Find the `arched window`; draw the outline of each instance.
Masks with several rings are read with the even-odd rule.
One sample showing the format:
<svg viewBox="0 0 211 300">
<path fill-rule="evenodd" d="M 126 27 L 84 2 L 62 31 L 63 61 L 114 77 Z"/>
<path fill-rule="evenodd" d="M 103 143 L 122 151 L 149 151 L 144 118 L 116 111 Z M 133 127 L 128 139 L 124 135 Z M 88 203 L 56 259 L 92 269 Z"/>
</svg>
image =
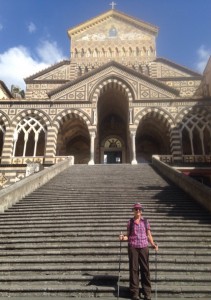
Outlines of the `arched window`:
<svg viewBox="0 0 211 300">
<path fill-rule="evenodd" d="M 81 53 L 81 57 L 84 57 L 85 56 L 85 52 L 83 48 L 82 47 Z"/>
<path fill-rule="evenodd" d="M 90 48 L 89 48 L 86 54 L 87 57 L 91 57 L 92 56 L 92 52 Z"/>
<path fill-rule="evenodd" d="M 211 127 L 208 120 L 207 121 L 203 115 L 196 115 L 188 114 L 183 121 L 184 122 L 181 129 L 182 140 L 183 150 L 183 154 L 200 155 L 205 155 L 209 154 L 210 150 L 209 144 L 211 139 Z"/>
<path fill-rule="evenodd" d="M 75 47 L 74 55 L 76 59 L 78 56 L 78 51 Z"/>
<path fill-rule="evenodd" d="M 98 56 L 98 49 L 96 47 L 93 53 L 93 57 L 97 58 Z"/>
<path fill-rule="evenodd" d="M 29 116 L 20 121 L 15 130 L 14 135 L 14 141 L 13 156 L 24 156 L 22 157 L 31 156 L 43 156 L 44 154 L 45 149 L 46 129 L 41 120 L 38 120 L 34 117 Z"/>
</svg>

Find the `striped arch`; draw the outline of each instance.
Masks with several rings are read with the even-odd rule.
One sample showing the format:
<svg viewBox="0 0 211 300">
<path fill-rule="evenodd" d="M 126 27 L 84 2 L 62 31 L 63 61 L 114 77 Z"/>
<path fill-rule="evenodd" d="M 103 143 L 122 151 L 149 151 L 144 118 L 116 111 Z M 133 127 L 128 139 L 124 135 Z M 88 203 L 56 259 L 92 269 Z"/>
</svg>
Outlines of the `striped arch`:
<svg viewBox="0 0 211 300">
<path fill-rule="evenodd" d="M 173 121 L 171 116 L 165 111 L 157 108 L 145 108 L 137 114 L 134 118 L 134 125 L 136 126 L 136 130 L 137 129 L 140 122 L 140 120 L 144 119 L 149 116 L 156 117 L 164 123 L 167 127 L 168 128 L 170 129 L 174 127 L 174 121 Z"/>
<path fill-rule="evenodd" d="M 69 109 L 61 112 L 56 116 L 54 120 L 54 124 L 57 128 L 57 131 L 61 125 L 65 122 L 73 118 L 77 118 L 81 120 L 88 128 L 91 126 L 91 121 L 90 119 L 85 113 L 78 109 Z"/>
<path fill-rule="evenodd" d="M 39 110 L 25 110 L 21 112 L 12 120 L 12 127 L 15 128 L 20 121 L 26 117 L 32 116 L 36 118 L 36 119 L 42 121 L 40 122 L 48 128 L 51 124 L 50 125 L 50 120 L 48 116 L 43 112 Z"/>
<path fill-rule="evenodd" d="M 102 82 L 98 83 L 96 87 L 95 88 L 90 100 L 94 102 L 97 102 L 100 96 L 108 89 L 112 87 L 113 88 L 122 91 L 122 93 L 126 95 L 128 99 L 129 103 L 130 102 L 135 98 L 134 96 L 134 92 L 133 92 L 131 87 L 127 86 L 129 85 L 121 79 L 113 77 L 109 77 L 109 78 L 103 80 Z"/>
<path fill-rule="evenodd" d="M 10 122 L 8 117 L 3 113 L 5 112 L 0 111 L 0 117 L 1 123 L 3 123 L 6 129 L 7 128 L 10 126 Z"/>
</svg>

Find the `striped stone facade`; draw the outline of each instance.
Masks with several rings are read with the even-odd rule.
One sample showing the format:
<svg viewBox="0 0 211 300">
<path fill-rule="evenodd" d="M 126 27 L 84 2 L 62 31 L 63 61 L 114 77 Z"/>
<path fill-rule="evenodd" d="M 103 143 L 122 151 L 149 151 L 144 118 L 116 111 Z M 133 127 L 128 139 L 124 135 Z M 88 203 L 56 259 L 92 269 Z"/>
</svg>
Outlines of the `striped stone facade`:
<svg viewBox="0 0 211 300">
<path fill-rule="evenodd" d="M 152 154 L 171 156 L 174 162 L 181 162 L 185 155 L 201 155 L 205 157 L 209 156 L 211 152 L 211 109 L 209 97 L 205 97 L 198 92 L 202 81 L 202 75 L 170 61 L 156 56 L 156 38 L 158 31 L 158 27 L 136 19 L 113 9 L 67 31 L 71 40 L 70 59 L 63 61 L 25 79 L 26 85 L 26 99 L 13 99 L 4 92 L 0 105 L 0 141 L 1 165 L 24 164 L 27 160 L 40 162 L 44 164 L 52 164 L 59 160 L 72 154 L 75 158 L 75 163 L 136 163 L 150 159 Z"/>
</svg>

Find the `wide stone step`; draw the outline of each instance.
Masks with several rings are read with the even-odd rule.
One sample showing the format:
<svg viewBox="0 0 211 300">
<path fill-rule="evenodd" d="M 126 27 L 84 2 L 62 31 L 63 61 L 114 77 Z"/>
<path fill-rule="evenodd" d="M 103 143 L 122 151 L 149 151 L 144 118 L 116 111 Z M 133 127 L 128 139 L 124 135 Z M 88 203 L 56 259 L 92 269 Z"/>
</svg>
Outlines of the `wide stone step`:
<svg viewBox="0 0 211 300">
<path fill-rule="evenodd" d="M 80 255 L 74 256 L 76 255 L 57 256 L 52 256 L 54 255 L 48 256 L 47 255 L 36 257 L 26 257 L 28 256 L 20 257 L 13 257 L 9 256 L 5 258 L 6 257 L 0 257 L 0 263 L 5 264 L 12 263 L 10 264 L 22 263 L 20 264 L 27 263 L 32 263 L 36 264 L 45 263 L 60 263 L 58 262 L 65 263 L 83 263 L 81 264 L 88 263 L 92 264 L 99 263 L 118 263 L 117 257 L 105 256 L 93 255 L 93 253 L 81 256 Z M 179 257 L 173 257 L 159 256 L 159 260 L 164 264 L 168 263 L 177 265 L 186 263 L 191 264 L 202 264 L 211 265 L 210 257 L 208 256 L 188 257 L 183 258 Z M 123 256 L 121 262 L 128 264 L 128 258 Z M 151 256 L 150 261 L 151 263 L 155 261 Z"/>
<path fill-rule="evenodd" d="M 102 286 L 101 281 L 97 286 L 97 282 L 94 282 L 95 285 L 84 286 L 75 284 L 74 286 L 68 284 L 56 284 L 42 283 L 42 286 L 38 283 L 31 283 L 28 285 L 15 284 L 11 285 L 10 283 L 2 283 L 0 287 L 0 296 L 8 295 L 6 293 L 10 293 L 14 296 L 22 294 L 22 296 L 29 296 L 33 295 L 40 296 L 44 295 L 47 296 L 54 296 L 59 294 L 71 297 L 85 296 L 88 298 L 95 297 L 112 296 L 116 293 L 116 286 Z M 209 286 L 193 286 L 185 285 L 181 286 L 173 285 L 159 285 L 159 294 L 161 297 L 163 293 L 168 294 L 169 296 L 180 295 L 180 298 L 188 293 L 189 297 L 197 295 L 201 297 L 211 295 L 210 291 Z M 122 289 L 126 288 L 123 285 L 121 288 Z"/>
<path fill-rule="evenodd" d="M 102 236 L 102 232 L 105 237 L 112 237 L 117 239 L 117 232 L 119 232 L 123 229 L 120 227 L 119 229 L 115 228 L 104 228 L 99 229 L 92 227 L 88 227 L 82 232 L 78 229 L 74 228 L 66 230 L 62 230 L 48 231 L 44 232 L 42 231 L 38 232 L 30 231 L 22 233 L 18 232 L 14 233 L 12 229 L 0 234 L 0 242 L 5 242 L 5 240 L 17 241 L 17 239 L 26 238 L 29 242 L 29 238 L 33 239 L 40 238 L 47 238 L 45 239 L 52 238 L 50 239 L 59 238 L 63 238 L 80 237 L 87 236 L 87 233 L 89 233 L 89 236 L 92 237 Z M 184 233 L 187 238 L 194 237 L 198 238 L 199 235 L 207 240 L 211 238 L 211 233 L 207 227 L 207 230 L 197 230 L 192 229 L 192 231 L 189 230 L 187 235 L 187 230 L 181 230 L 180 234 L 176 231 L 171 232 L 167 231 L 161 233 L 157 230 L 153 230 L 153 235 L 157 238 L 161 238 L 163 237 L 168 238 L 168 237 L 175 238 L 173 237 L 180 238 L 184 238 Z"/>
<path fill-rule="evenodd" d="M 18 237 L 20 238 L 7 239 L 4 243 L 4 240 L 0 240 L 0 245 L 16 243 L 16 244 L 21 243 L 26 243 L 27 241 L 27 244 L 32 243 L 55 243 L 59 242 L 64 243 L 70 243 L 74 244 L 79 243 L 85 243 L 90 241 L 92 243 L 100 243 L 102 246 L 102 232 L 104 235 L 103 242 L 104 243 L 112 243 L 116 241 L 118 236 L 110 233 L 104 234 L 103 231 L 102 231 L 98 233 L 93 233 L 88 236 L 88 238 L 86 234 L 81 234 L 73 233 L 72 235 L 66 236 L 58 236 L 44 237 L 42 238 L 38 236 L 33 238 L 29 237 L 27 239 L 23 237 L 23 238 Z M 162 237 L 157 236 L 157 242 L 160 242 L 162 247 L 162 242 L 177 243 L 182 243 L 185 245 L 188 243 L 193 243 L 195 244 L 196 242 L 200 244 L 207 243 L 211 246 L 211 236 L 209 237 L 206 236 L 204 237 L 188 236 L 190 235 L 184 236 L 185 235 L 179 236 L 179 237 L 175 235 L 176 236 L 166 236 L 162 238 Z"/>
<path fill-rule="evenodd" d="M 45 262 L 47 263 L 41 262 L 32 262 L 34 263 L 28 262 L 27 264 L 14 261 L 12 264 L 8 263 L 2 263 L 0 266 L 0 272 L 29 271 L 36 271 L 40 270 L 47 271 L 74 271 L 85 272 L 89 271 L 91 272 L 95 271 L 102 272 L 118 271 L 119 264 L 114 262 L 110 263 L 110 261 L 105 259 L 102 261 L 98 261 L 92 264 L 89 260 L 85 261 L 82 263 L 76 262 L 69 264 L 64 260 L 63 263 L 59 261 L 57 262 Z M 178 263 L 179 262 L 170 264 L 169 262 L 165 263 L 159 266 L 159 271 L 167 271 L 165 270 L 171 271 L 174 273 L 178 271 L 187 273 L 188 272 L 195 272 L 193 273 L 202 272 L 207 273 L 211 272 L 211 264 L 206 264 L 196 263 L 191 265 L 189 264 L 186 265 Z M 123 263 L 121 267 L 122 271 L 128 271 L 128 263 Z M 154 268 L 152 264 L 151 270 L 152 268 L 152 272 Z"/>
<path fill-rule="evenodd" d="M 93 279 L 97 280 L 97 275 L 75 274 L 69 274 L 61 273 L 58 279 L 58 275 L 53 274 L 37 273 L 32 273 L 23 273 L 21 277 L 17 275 L 10 275 L 12 274 L 0 276 L 0 282 L 27 282 L 31 281 L 32 282 L 36 282 L 41 281 L 39 282 L 47 281 L 56 283 L 60 283 L 67 282 L 72 283 L 79 282 L 89 284 Z M 196 284 L 196 283 L 204 285 L 211 282 L 210 274 L 205 274 L 203 277 L 197 274 L 193 275 L 189 274 L 178 275 L 172 273 L 167 276 L 160 274 L 157 276 L 156 280 L 159 284 L 165 282 L 175 282 L 182 281 L 184 285 L 188 282 L 190 284 Z M 98 278 L 99 281 L 108 281 L 113 282 L 113 284 L 117 283 L 118 274 L 110 276 L 105 274 L 106 275 L 99 275 Z M 126 282 L 128 285 L 128 274 L 125 272 L 121 272 L 120 277 L 121 282 Z M 153 284 L 155 281 L 155 277 L 152 271 L 151 273 L 151 280 Z"/>
<path fill-rule="evenodd" d="M 1 250 L 0 257 L 8 256 L 9 257 L 13 257 L 17 256 L 19 257 L 24 256 L 28 257 L 35 256 L 51 256 L 49 255 L 60 256 L 73 255 L 75 258 L 79 255 L 87 255 L 87 249 L 82 248 L 78 250 L 79 249 L 37 249 L 36 250 L 30 249 L 21 249 L 9 250 L 9 252 L 6 250 Z M 200 256 L 211 256 L 211 248 L 207 249 L 197 249 L 199 248 L 193 249 L 194 248 L 180 250 L 172 248 L 174 249 L 163 250 L 163 249 L 159 250 L 158 259 L 162 261 L 162 256 L 179 257 L 183 256 L 196 258 Z M 119 249 L 115 248 L 99 248 L 95 249 L 93 248 L 91 252 L 93 256 L 113 256 L 117 257 L 119 254 Z M 122 251 L 122 257 L 127 257 L 127 249 L 123 247 Z M 152 261 L 154 258 L 154 251 L 150 250 L 151 255 L 150 258 Z"/>
</svg>

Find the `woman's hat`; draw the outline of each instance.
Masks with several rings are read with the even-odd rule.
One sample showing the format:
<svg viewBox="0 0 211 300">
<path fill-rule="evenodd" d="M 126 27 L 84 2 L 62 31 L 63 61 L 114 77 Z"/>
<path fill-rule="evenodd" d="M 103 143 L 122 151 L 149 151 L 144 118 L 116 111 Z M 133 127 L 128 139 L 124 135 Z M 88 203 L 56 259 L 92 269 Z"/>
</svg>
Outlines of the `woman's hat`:
<svg viewBox="0 0 211 300">
<path fill-rule="evenodd" d="M 133 205 L 133 210 L 136 209 L 141 209 L 139 210 L 144 211 L 144 209 L 140 203 L 137 203 Z"/>
</svg>

